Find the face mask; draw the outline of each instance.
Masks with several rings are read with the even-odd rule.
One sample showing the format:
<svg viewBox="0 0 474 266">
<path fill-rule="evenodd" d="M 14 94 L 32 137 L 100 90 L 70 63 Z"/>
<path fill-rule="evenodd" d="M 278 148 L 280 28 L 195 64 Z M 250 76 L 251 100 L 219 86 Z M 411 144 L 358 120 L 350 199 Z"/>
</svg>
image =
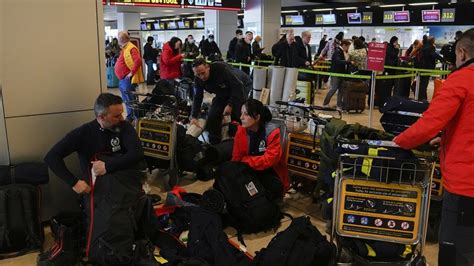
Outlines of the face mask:
<svg viewBox="0 0 474 266">
<path fill-rule="evenodd" d="M 212 42 L 215 40 L 213 38 L 209 38 L 209 41 Z"/>
<path fill-rule="evenodd" d="M 190 39 L 187 41 L 191 44 L 192 44 L 196 41 L 194 39 Z"/>
</svg>

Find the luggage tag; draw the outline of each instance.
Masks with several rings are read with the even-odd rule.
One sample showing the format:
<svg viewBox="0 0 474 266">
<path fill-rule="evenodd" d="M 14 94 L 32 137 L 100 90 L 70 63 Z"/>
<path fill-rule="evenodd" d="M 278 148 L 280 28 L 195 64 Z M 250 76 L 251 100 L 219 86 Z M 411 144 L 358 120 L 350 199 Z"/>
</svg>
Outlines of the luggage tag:
<svg viewBox="0 0 474 266">
<path fill-rule="evenodd" d="M 96 181 L 97 177 L 93 169 L 91 169 L 92 184 L 92 186 L 94 186 Z"/>
<path fill-rule="evenodd" d="M 245 184 L 245 186 L 250 196 L 253 196 L 257 194 L 258 192 L 258 191 L 254 183 L 253 182 L 249 182 L 251 183 Z"/>
</svg>

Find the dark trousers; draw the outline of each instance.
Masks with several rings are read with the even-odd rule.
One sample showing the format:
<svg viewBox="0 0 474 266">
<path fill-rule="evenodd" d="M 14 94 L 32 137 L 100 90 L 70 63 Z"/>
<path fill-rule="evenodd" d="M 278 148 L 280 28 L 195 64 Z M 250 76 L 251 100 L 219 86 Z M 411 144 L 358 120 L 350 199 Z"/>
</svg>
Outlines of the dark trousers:
<svg viewBox="0 0 474 266">
<path fill-rule="evenodd" d="M 453 194 L 445 190 L 444 193 L 439 236 L 439 253 L 438 262 L 440 266 L 463 265 L 474 265 L 474 198 L 470 198 Z"/>
<path fill-rule="evenodd" d="M 427 100 L 427 88 L 429 83 L 430 77 L 428 76 L 420 76 L 419 96 L 418 99 L 419 101 L 426 100 Z"/>
<path fill-rule="evenodd" d="M 216 144 L 220 142 L 222 137 L 221 134 L 222 128 L 223 112 L 225 108 L 228 103 L 228 100 L 220 97 L 216 97 L 212 101 L 211 107 L 210 107 L 206 123 L 206 129 L 209 133 L 209 142 L 212 144 Z M 242 103 L 232 103 L 232 108 L 231 119 L 234 121 L 240 121 L 240 116 Z"/>
<path fill-rule="evenodd" d="M 147 81 L 146 79 L 147 85 L 154 85 L 155 83 L 155 72 L 153 68 L 154 61 L 152 60 L 148 60 L 146 61 L 147 69 Z"/>
</svg>

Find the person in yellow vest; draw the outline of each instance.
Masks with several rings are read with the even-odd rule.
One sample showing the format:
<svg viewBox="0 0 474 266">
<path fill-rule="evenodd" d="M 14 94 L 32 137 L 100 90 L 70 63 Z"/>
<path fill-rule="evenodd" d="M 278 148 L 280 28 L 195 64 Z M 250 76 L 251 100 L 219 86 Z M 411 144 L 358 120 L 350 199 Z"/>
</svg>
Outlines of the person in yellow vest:
<svg viewBox="0 0 474 266">
<path fill-rule="evenodd" d="M 144 82 L 144 78 L 142 68 L 142 61 L 140 53 L 138 49 L 134 44 L 130 42 L 130 38 L 127 31 L 122 31 L 118 33 L 118 41 L 119 45 L 122 49 L 115 65 L 115 69 L 114 70 L 116 75 L 119 79 L 119 87 L 122 97 L 122 98 L 126 105 L 127 115 L 127 120 L 132 121 L 136 118 L 135 117 L 130 107 L 129 103 L 134 100 L 136 100 L 136 96 L 133 93 L 138 85 L 140 83 Z"/>
</svg>

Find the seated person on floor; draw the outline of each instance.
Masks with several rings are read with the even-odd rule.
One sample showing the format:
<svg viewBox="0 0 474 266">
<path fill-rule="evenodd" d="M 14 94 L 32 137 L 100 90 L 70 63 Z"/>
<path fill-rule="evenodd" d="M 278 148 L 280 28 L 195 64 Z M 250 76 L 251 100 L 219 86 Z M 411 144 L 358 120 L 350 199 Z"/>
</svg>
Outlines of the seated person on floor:
<svg viewBox="0 0 474 266">
<path fill-rule="evenodd" d="M 94 208 L 99 208 L 101 203 L 106 201 L 101 199 L 105 197 L 110 198 L 111 195 L 129 199 L 120 202 L 120 204 L 134 204 L 135 197 L 141 195 L 141 181 L 137 175 L 135 170 L 140 162 L 143 162 L 144 154 L 140 141 L 132 125 L 124 120 L 123 113 L 123 102 L 121 97 L 108 93 L 103 93 L 98 96 L 94 105 L 95 118 L 70 132 L 51 148 L 45 157 L 45 161 L 55 174 L 70 186 L 72 190 L 81 196 L 87 224 L 92 220 L 90 213 L 91 198 L 88 194 L 94 191 Z M 82 172 L 79 176 L 74 175 L 65 164 L 64 158 L 76 152 L 78 156 Z M 119 177 L 128 188 L 119 191 L 112 189 L 111 182 L 104 182 L 108 180 L 118 180 Z M 109 220 L 95 213 L 94 224 L 103 224 Z M 101 250 L 94 250 L 94 234 L 89 234 L 89 241 L 91 245 L 91 253 L 98 252 Z M 89 179 L 91 169 L 97 177 L 93 190 L 93 185 Z M 107 154 L 107 158 L 101 157 L 94 159 L 97 154 Z M 121 253 L 131 252 L 131 248 Z M 129 197 L 131 192 L 134 198 Z M 135 240 L 130 236 L 130 241 Z M 120 212 L 114 210 L 114 214 Z M 110 229 L 115 229 L 111 225 Z M 109 229 L 104 226 L 104 230 Z"/>
<path fill-rule="evenodd" d="M 274 198 L 281 199 L 286 191 L 289 187 L 288 172 L 281 144 L 280 130 L 277 125 L 271 122 L 272 118 L 271 111 L 259 101 L 254 99 L 249 99 L 242 105 L 241 112 L 241 116 L 242 126 L 239 125 L 234 141 L 232 161 L 239 161 L 244 163 L 258 173 L 257 175 L 262 183 L 272 194 Z M 280 183 L 277 187 L 275 183 L 273 179 L 278 179 Z"/>
</svg>

